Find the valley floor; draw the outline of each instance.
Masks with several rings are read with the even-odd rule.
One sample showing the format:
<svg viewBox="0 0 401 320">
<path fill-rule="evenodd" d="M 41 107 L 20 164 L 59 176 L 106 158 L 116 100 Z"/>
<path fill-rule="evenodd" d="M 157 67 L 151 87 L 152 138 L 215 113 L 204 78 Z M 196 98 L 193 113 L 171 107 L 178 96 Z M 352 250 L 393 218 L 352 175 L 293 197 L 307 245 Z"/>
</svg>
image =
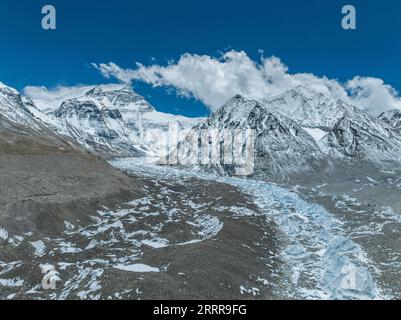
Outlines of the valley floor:
<svg viewBox="0 0 401 320">
<path fill-rule="evenodd" d="M 110 163 L 129 174 L 136 183 L 136 196 L 113 210 L 105 207 L 94 216 L 91 223 L 83 224 L 79 221 L 63 221 L 63 232 L 55 236 L 44 236 L 39 233 L 11 234 L 0 228 L 0 237 L 7 238 L 7 244 L 0 242 L 0 299 L 250 299 L 376 299 L 401 298 L 399 236 L 390 237 L 401 230 L 399 216 L 395 212 L 383 211 L 366 219 L 364 205 L 351 198 L 331 198 L 318 188 L 284 187 L 262 181 L 218 176 L 145 164 L 131 158 L 115 160 Z M 56 285 L 56 290 L 44 290 L 42 286 L 43 270 L 53 270 L 50 274 Z"/>
<path fill-rule="evenodd" d="M 44 236 L 38 232 L 16 235 L 7 234 L 8 244 L 2 246 L 0 252 L 0 299 L 199 299 L 248 298 L 271 299 L 283 297 L 280 282 L 283 277 L 280 260 L 277 254 L 279 244 L 274 223 L 265 219 L 251 200 L 230 185 L 191 178 L 173 181 L 166 177 L 155 177 L 133 174 L 137 187 L 138 196 L 123 204 L 118 209 L 110 210 L 106 208 L 93 217 L 93 222 L 82 226 L 80 221 L 63 221 L 64 232 L 53 236 Z M 54 279 L 56 290 L 44 290 L 42 286 L 43 270 L 51 270 L 47 283 Z M 8 233 L 2 229 L 3 235 Z"/>
<path fill-rule="evenodd" d="M 277 254 L 287 272 L 276 285 L 280 284 L 280 295 L 286 299 L 381 299 L 393 297 L 382 290 L 376 279 L 378 269 L 360 244 L 354 242 L 345 226 L 344 221 L 317 202 L 303 199 L 303 195 L 295 189 L 291 191 L 289 186 L 284 188 L 277 185 L 259 180 L 217 176 L 200 172 L 196 173 L 168 167 L 156 166 L 140 163 L 136 160 L 128 159 L 120 159 L 111 163 L 129 173 L 138 173 L 151 177 L 162 177 L 171 181 L 182 181 L 191 177 L 206 181 L 212 181 L 233 186 L 243 194 L 248 196 L 259 209 L 262 216 L 276 225 L 280 246 Z M 245 208 L 240 208 L 239 213 L 242 217 L 247 215 Z"/>
</svg>

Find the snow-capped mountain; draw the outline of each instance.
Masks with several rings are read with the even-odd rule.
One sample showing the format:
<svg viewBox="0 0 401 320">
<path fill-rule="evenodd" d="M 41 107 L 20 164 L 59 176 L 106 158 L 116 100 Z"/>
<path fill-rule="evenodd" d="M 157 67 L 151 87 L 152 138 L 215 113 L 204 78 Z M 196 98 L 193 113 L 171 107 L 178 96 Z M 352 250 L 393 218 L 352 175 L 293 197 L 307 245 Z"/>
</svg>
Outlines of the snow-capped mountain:
<svg viewBox="0 0 401 320">
<path fill-rule="evenodd" d="M 76 99 L 72 99 L 62 103 L 62 105 L 55 112 L 50 114 L 54 116 L 59 122 L 57 128 L 61 132 L 87 148 L 105 155 L 110 155 L 114 154 L 119 155 L 139 156 L 141 153 L 137 144 L 128 144 L 121 136 L 125 137 L 123 130 L 124 126 L 121 113 L 117 110 L 110 109 L 106 108 L 100 109 L 96 103 L 90 100 L 86 101 Z"/>
<path fill-rule="evenodd" d="M 321 93 L 316 92 L 303 86 L 299 86 L 293 89 L 288 90 L 278 95 L 271 99 L 263 99 L 262 101 L 267 107 L 277 111 L 298 122 L 302 127 L 315 128 L 320 128 L 324 130 L 332 128 L 337 121 L 347 112 L 353 111 L 354 107 L 330 98 Z"/>
<path fill-rule="evenodd" d="M 280 178 L 294 172 L 305 172 L 315 169 L 320 170 L 331 167 L 332 160 L 368 161 L 376 163 L 389 162 L 401 162 L 401 135 L 385 122 L 396 125 L 397 113 L 392 113 L 388 121 L 378 119 L 363 111 L 339 99 L 335 100 L 327 97 L 310 89 L 301 86 L 287 91 L 272 99 L 259 101 L 243 97 L 239 95 L 234 97 L 202 123 L 195 128 L 199 137 L 202 130 L 217 129 L 218 141 L 222 143 L 225 130 L 253 129 L 255 133 L 255 175 L 261 174 Z M 175 159 L 178 153 L 194 157 L 190 152 L 194 139 L 193 135 L 188 136 L 175 152 L 170 155 Z M 217 166 L 210 163 L 206 168 L 233 174 L 232 166 L 223 165 Z M 191 163 L 197 163 L 196 155 Z M 184 162 L 189 162 L 187 158 Z"/>
<path fill-rule="evenodd" d="M 302 86 L 286 91 L 272 99 L 266 99 L 259 101 L 236 95 L 207 119 L 194 119 L 157 112 L 144 98 L 136 93 L 129 87 L 122 85 L 107 85 L 80 87 L 76 90 L 49 100 L 47 105 L 45 99 L 31 100 L 5 85 L 0 85 L 0 109 L 2 116 L 13 122 L 41 131 L 46 130 L 56 131 L 90 150 L 95 151 L 107 157 L 162 157 L 170 153 L 168 132 L 171 124 L 175 124 L 178 130 L 194 128 L 197 133 L 210 129 L 216 130 L 219 143 L 224 141 L 226 131 L 254 129 L 255 171 L 276 177 L 282 177 L 292 172 L 302 172 L 318 168 L 331 159 L 348 160 L 362 160 L 376 162 L 401 162 L 401 135 L 399 129 L 401 125 L 401 112 L 396 110 L 385 113 L 376 118 L 361 110 L 341 100 L 335 100 Z M 220 166 L 209 163 L 209 168 L 230 173 L 236 169 L 235 165 L 224 164 Z M 187 137 L 178 147 L 191 150 L 191 137 Z"/>
<path fill-rule="evenodd" d="M 29 111 L 33 104 L 30 100 L 19 94 L 20 93 L 16 90 L 3 84 L 0 81 L 0 116 L 14 123 L 32 127 L 38 130 L 41 128 L 40 123 L 35 120 L 33 114 Z"/>
<path fill-rule="evenodd" d="M 33 150 L 48 150 L 54 148 L 60 150 L 76 148 L 73 144 L 50 128 L 39 119 L 31 110 L 40 113 L 35 107 L 33 102 L 22 95 L 16 90 L 3 84 L 0 81 L 0 146 L 8 150 L 12 150 L 20 152 L 33 152 Z"/>
<path fill-rule="evenodd" d="M 378 119 L 359 109 L 339 99 L 335 100 L 302 86 L 286 91 L 272 99 L 263 101 L 267 109 L 275 110 L 295 120 L 309 133 L 316 139 L 322 151 L 333 157 L 341 159 L 345 158 L 371 161 L 375 162 L 386 161 L 401 161 L 401 137 L 387 123 L 396 126 L 397 112 L 387 114 L 388 119 L 383 115 Z"/>
<path fill-rule="evenodd" d="M 49 99 L 48 105 L 45 99 L 35 101 L 39 109 L 46 111 L 47 115 L 41 119 L 55 128 L 61 133 L 71 138 L 87 148 L 100 153 L 108 157 L 125 156 L 162 156 L 166 154 L 167 134 L 170 124 L 175 124 L 180 128 L 192 127 L 201 120 L 157 112 L 142 96 L 136 93 L 129 87 L 122 85 L 101 85 L 81 87 L 75 90 L 74 94 L 70 92 L 66 95 L 60 96 L 56 99 Z"/>
<path fill-rule="evenodd" d="M 288 173 L 305 171 L 313 169 L 317 162 L 323 160 L 324 156 L 313 138 L 296 122 L 280 114 L 268 109 L 260 102 L 237 95 L 232 98 L 222 107 L 214 113 L 206 120 L 194 128 L 196 135 L 200 135 L 204 132 L 216 130 L 218 137 L 219 145 L 224 142 L 226 133 L 233 133 L 234 137 L 237 133 L 249 129 L 253 129 L 254 149 L 255 160 L 254 167 L 254 173 L 277 178 L 284 178 Z M 228 165 L 223 161 L 218 165 L 208 163 L 207 168 L 232 174 L 236 166 L 234 158 L 234 165 Z M 191 150 L 191 145 L 192 137 L 187 137 L 179 146 L 175 152 L 185 153 L 185 150 Z M 224 148 L 220 148 L 220 159 L 224 159 Z M 241 149 L 246 147 L 246 140 L 245 138 L 240 146 Z"/>
<path fill-rule="evenodd" d="M 7 86 L 0 82 L 0 117 L 2 118 L 3 124 L 6 122 L 15 126 L 21 126 L 30 129 L 39 133 L 47 129 L 45 125 L 37 118 L 35 116 L 31 111 L 34 106 L 33 102 L 20 94 L 17 90 Z"/>
<path fill-rule="evenodd" d="M 329 154 L 338 158 L 345 157 L 352 159 L 364 160 L 376 162 L 389 161 L 401 162 L 401 136 L 392 128 L 385 123 L 362 111 L 355 109 L 351 112 L 346 112 L 335 124 L 330 130 L 328 135 L 323 138 L 321 145 L 326 146 Z"/>
</svg>

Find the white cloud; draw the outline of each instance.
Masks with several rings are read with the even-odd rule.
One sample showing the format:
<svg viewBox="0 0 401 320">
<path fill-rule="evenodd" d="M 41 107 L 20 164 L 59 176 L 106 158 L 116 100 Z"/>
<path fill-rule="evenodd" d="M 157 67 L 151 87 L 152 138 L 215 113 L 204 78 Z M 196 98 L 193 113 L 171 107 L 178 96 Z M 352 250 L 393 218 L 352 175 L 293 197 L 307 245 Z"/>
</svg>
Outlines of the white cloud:
<svg viewBox="0 0 401 320">
<path fill-rule="evenodd" d="M 356 77 L 344 84 L 326 77 L 319 77 L 309 73 L 301 73 L 291 74 L 286 66 L 276 57 L 262 58 L 258 61 L 254 61 L 243 51 L 237 51 L 231 50 L 218 57 L 185 53 L 177 62 L 171 62 L 164 66 L 155 64 L 147 66 L 137 63 L 135 69 L 124 69 L 112 62 L 105 64 L 92 64 L 107 78 L 115 78 L 124 83 L 130 83 L 134 81 L 142 81 L 156 87 L 174 88 L 180 96 L 193 97 L 201 101 L 213 111 L 219 108 L 230 98 L 236 94 L 241 94 L 248 97 L 256 98 L 263 98 L 270 97 L 299 85 L 303 85 L 336 99 L 340 98 L 361 108 L 376 114 L 390 109 L 401 108 L 401 100 L 396 91 L 390 86 L 385 84 L 382 79 L 372 78 Z"/>
<path fill-rule="evenodd" d="M 371 113 L 377 115 L 390 109 L 401 109 L 401 100 L 397 91 L 393 87 L 386 85 L 382 79 L 367 77 L 360 77 L 358 76 L 347 82 L 346 86 L 351 92 L 354 103 L 359 106 L 363 106 L 364 109 Z"/>
<path fill-rule="evenodd" d="M 100 64 L 98 65 L 92 62 L 92 66 L 99 70 L 105 78 L 109 79 L 111 78 L 115 78 L 124 83 L 129 83 L 135 78 L 134 74 L 136 73 L 132 70 L 128 69 L 124 69 L 112 62 L 111 62 L 107 64 Z"/>
</svg>

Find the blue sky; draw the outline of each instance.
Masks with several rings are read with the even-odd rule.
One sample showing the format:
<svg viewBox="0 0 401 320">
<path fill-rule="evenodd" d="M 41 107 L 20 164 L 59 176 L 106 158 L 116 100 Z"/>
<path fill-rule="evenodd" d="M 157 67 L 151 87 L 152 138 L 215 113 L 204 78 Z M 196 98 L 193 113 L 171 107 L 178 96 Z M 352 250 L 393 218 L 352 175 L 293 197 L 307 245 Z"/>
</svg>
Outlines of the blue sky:
<svg viewBox="0 0 401 320">
<path fill-rule="evenodd" d="M 87 0 L 50 0 L 44 1 L 22 0 L 1 0 L 0 5 L 0 36 L 2 43 L 0 54 L 0 81 L 21 90 L 27 85 L 44 86 L 87 84 L 108 82 L 89 64 L 113 62 L 124 68 L 134 68 L 136 62 L 165 65 L 169 60 L 177 60 L 183 53 L 204 54 L 218 57 L 220 52 L 232 49 L 243 50 L 253 59 L 258 60 L 262 48 L 265 56 L 276 55 L 287 65 L 291 73 L 305 72 L 345 81 L 357 75 L 381 78 L 396 89 L 401 91 L 401 2 L 397 0 L 349 0 L 345 1 L 291 0 L 272 1 L 264 0 L 231 1 L 226 0 L 180 1 L 176 0 L 162 1 L 105 0 L 101 1 Z M 134 89 L 149 99 L 159 110 L 191 116 L 206 115 L 207 109 L 203 103 L 194 99 L 182 99 L 163 88 L 154 88 L 141 82 L 134 82 Z M 41 27 L 41 7 L 46 4 L 53 4 L 57 10 L 57 31 L 44 31 Z M 353 4 L 357 10 L 357 31 L 344 31 L 341 27 L 341 7 L 346 4 Z"/>
</svg>

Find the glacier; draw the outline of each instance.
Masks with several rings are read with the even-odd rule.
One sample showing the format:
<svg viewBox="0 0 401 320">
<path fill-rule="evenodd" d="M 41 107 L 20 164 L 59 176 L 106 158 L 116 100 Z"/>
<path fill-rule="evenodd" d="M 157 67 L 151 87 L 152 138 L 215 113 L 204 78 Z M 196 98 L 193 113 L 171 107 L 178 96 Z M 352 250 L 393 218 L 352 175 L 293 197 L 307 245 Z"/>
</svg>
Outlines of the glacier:
<svg viewBox="0 0 401 320">
<path fill-rule="evenodd" d="M 161 176 L 166 179 L 178 181 L 184 177 L 195 177 L 199 179 L 210 180 L 232 185 L 252 197 L 265 214 L 266 218 L 275 222 L 282 231 L 287 239 L 288 243 L 281 253 L 283 259 L 290 268 L 287 285 L 287 294 L 289 298 L 324 299 L 381 299 L 385 297 L 375 280 L 374 274 L 375 270 L 374 265 L 361 247 L 350 239 L 343 227 L 343 222 L 336 218 L 322 206 L 302 199 L 299 195 L 274 184 L 256 180 L 222 176 L 205 173 L 194 173 L 186 170 L 162 166 L 150 165 L 144 162 L 140 163 L 137 159 L 126 158 L 109 161 L 113 165 L 128 172 L 137 173 L 155 178 Z"/>
</svg>

